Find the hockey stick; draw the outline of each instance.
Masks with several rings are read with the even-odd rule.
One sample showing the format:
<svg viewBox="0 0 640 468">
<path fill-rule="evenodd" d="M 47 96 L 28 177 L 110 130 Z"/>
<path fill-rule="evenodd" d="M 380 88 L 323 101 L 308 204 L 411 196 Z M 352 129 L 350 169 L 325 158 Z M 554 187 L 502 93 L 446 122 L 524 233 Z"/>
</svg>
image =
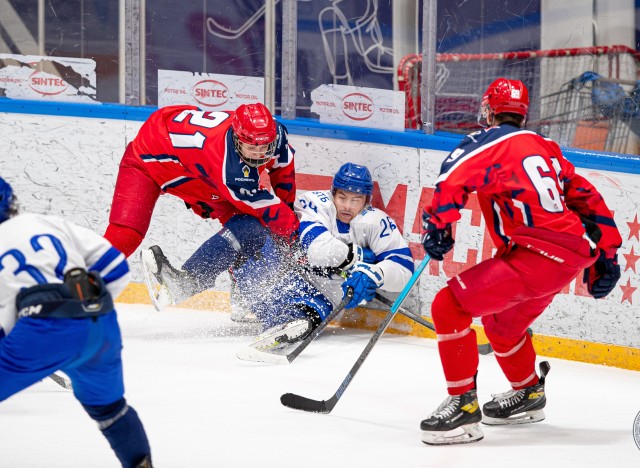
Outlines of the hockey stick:
<svg viewBox="0 0 640 468">
<path fill-rule="evenodd" d="M 410 291 L 417 281 L 430 259 L 427 254 L 400 294 L 363 351 L 360 355 L 335 393 L 329 400 L 314 400 L 298 395 L 290 393 L 283 394 L 281 397 L 281 403 L 285 406 L 299 410 L 323 413 L 327 414 L 331 412 L 376 343 L 388 326 Z"/>
<path fill-rule="evenodd" d="M 413 320 L 431 330 L 435 332 L 435 327 L 432 323 L 427 321 L 420 316 L 412 312 L 402 308 L 399 308 L 399 312 L 400 312 L 407 317 Z M 493 350 L 490 343 L 478 345 L 478 350 L 479 354 L 484 355 L 492 354 Z M 375 298 L 382 303 L 391 307 L 394 304 L 391 300 L 377 293 L 376 294 Z"/>
<path fill-rule="evenodd" d="M 435 332 L 435 328 L 432 323 L 424 319 L 420 316 L 404 308 L 399 307 L 398 310 L 400 313 L 408 318 L 413 320 L 431 330 Z M 390 307 L 393 307 L 394 302 L 378 293 L 375 294 L 375 299 L 384 304 Z"/>
<path fill-rule="evenodd" d="M 62 387 L 66 389 L 73 390 L 72 385 L 70 379 L 64 377 L 64 376 L 54 373 L 48 376 L 56 383 Z"/>
<path fill-rule="evenodd" d="M 302 351 L 318 336 L 322 333 L 329 323 L 337 317 L 343 310 L 353 297 L 353 289 L 349 288 L 344 298 L 324 320 L 301 342 L 288 354 L 277 354 L 259 350 L 251 346 L 239 351 L 236 355 L 239 359 L 252 361 L 274 363 L 292 363 Z"/>
</svg>

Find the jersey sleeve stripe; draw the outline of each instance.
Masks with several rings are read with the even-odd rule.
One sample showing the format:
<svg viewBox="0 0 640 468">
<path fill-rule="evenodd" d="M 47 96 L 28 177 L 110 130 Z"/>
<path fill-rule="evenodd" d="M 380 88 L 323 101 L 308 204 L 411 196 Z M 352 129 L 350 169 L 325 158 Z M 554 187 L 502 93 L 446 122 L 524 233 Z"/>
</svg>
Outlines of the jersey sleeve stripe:
<svg viewBox="0 0 640 468">
<path fill-rule="evenodd" d="M 111 247 L 107 252 L 100 257 L 92 266 L 89 266 L 89 270 L 98 272 L 102 277 L 106 284 L 116 280 L 127 274 L 129 271 L 129 267 L 125 256 L 120 251 L 113 247 Z"/>
<path fill-rule="evenodd" d="M 617 228 L 617 226 L 613 218 L 609 217 L 599 216 L 587 216 L 588 219 L 600 225 L 603 225 L 612 227 Z"/>
<path fill-rule="evenodd" d="M 388 260 L 398 264 L 402 266 L 408 270 L 413 273 L 415 267 L 414 262 L 409 249 L 398 249 L 398 250 L 386 252 L 382 255 L 376 258 L 377 261 Z"/>
<path fill-rule="evenodd" d="M 412 259 L 410 249 L 404 247 L 399 249 L 394 249 L 383 252 L 380 254 L 376 256 L 376 261 L 381 261 L 391 256 L 404 256 Z"/>
<path fill-rule="evenodd" d="M 159 155 L 154 155 L 148 154 L 146 155 L 141 155 L 140 158 L 143 162 L 148 163 L 156 162 L 163 163 L 171 162 L 176 163 L 180 163 L 179 158 L 174 155 L 163 154 Z"/>
<path fill-rule="evenodd" d="M 119 250 L 114 247 L 110 247 L 94 264 L 89 267 L 90 270 L 96 271 L 100 273 L 102 272 L 117 259 L 121 256 L 124 260 L 124 255 Z"/>
<path fill-rule="evenodd" d="M 103 276 L 103 281 L 104 279 L 105 284 L 108 284 L 119 279 L 125 275 L 129 272 L 129 267 L 126 261 L 123 261 L 109 272 L 107 275 Z"/>
<path fill-rule="evenodd" d="M 321 235 L 328 232 L 324 226 L 319 223 L 314 223 L 304 222 L 300 224 L 301 239 L 302 245 L 304 249 L 308 249 L 311 243 L 315 240 Z"/>
<path fill-rule="evenodd" d="M 180 176 L 176 178 L 166 182 L 161 187 L 162 191 L 166 191 L 171 188 L 175 188 L 176 187 L 192 180 L 194 180 L 194 178 L 187 177 L 183 176 Z"/>
</svg>

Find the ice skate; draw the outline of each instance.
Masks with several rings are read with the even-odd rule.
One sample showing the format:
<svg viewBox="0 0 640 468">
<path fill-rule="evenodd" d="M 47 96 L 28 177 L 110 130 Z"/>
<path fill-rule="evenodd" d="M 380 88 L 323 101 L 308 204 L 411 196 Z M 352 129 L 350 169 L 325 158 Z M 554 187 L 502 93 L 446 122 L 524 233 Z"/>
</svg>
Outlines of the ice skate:
<svg viewBox="0 0 640 468">
<path fill-rule="evenodd" d="M 282 348 L 302 340 L 310 334 L 314 327 L 312 319 L 308 318 L 298 318 L 282 324 L 277 325 L 266 330 L 256 337 L 251 346 L 260 351 L 274 351 Z"/>
<path fill-rule="evenodd" d="M 546 404 L 545 390 L 544 389 L 545 378 L 551 368 L 547 361 L 540 362 L 540 378 L 537 384 L 518 390 L 511 390 L 500 394 L 492 395 L 492 400 L 483 405 L 483 412 L 484 416 L 483 423 L 489 425 L 507 425 L 524 424 L 538 422 L 545 419 L 545 415 L 543 409 Z"/>
<path fill-rule="evenodd" d="M 144 277 L 153 305 L 159 311 L 168 306 L 180 303 L 199 292 L 197 285 L 197 281 L 185 271 L 177 270 L 171 265 L 159 246 L 155 245 L 148 249 L 142 250 L 140 255 Z"/>
<path fill-rule="evenodd" d="M 429 445 L 448 445 L 468 443 L 481 440 L 484 435 L 478 423 L 482 420 L 482 416 L 477 399 L 477 391 L 473 389 L 461 395 L 450 396 L 426 419 L 422 421 L 420 427 L 423 432 L 422 441 Z"/>
</svg>

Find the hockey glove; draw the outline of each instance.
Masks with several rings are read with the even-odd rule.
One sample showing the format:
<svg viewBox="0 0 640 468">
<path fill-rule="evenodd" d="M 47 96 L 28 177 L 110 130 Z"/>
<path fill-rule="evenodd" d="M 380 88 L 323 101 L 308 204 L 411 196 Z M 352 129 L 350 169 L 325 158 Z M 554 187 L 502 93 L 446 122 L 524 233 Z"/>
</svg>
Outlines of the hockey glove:
<svg viewBox="0 0 640 468">
<path fill-rule="evenodd" d="M 342 264 L 337 267 L 344 271 L 348 271 L 353 268 L 355 264 L 360 262 L 369 263 L 375 263 L 376 257 L 375 253 L 370 249 L 360 246 L 354 243 L 350 243 L 348 246 L 348 253 L 346 258 Z"/>
<path fill-rule="evenodd" d="M 445 254 L 451 250 L 455 242 L 452 236 L 452 231 L 451 224 L 447 224 L 445 228 L 437 228 L 435 224 L 431 223 L 430 219 L 431 217 L 427 212 L 423 210 L 422 218 L 423 222 L 421 241 L 425 251 L 433 260 L 442 261 Z"/>
<path fill-rule="evenodd" d="M 618 263 L 617 253 L 611 257 L 607 257 L 605 251 L 601 251 L 600 255 L 594 264 L 584 270 L 584 275 L 583 279 L 587 287 L 589 293 L 596 299 L 602 298 L 608 295 L 615 287 L 621 276 L 620 267 Z"/>
<path fill-rule="evenodd" d="M 375 265 L 363 263 L 357 263 L 354 267 L 348 279 L 342 284 L 343 298 L 348 288 L 353 288 L 353 295 L 352 300 L 344 307 L 347 309 L 356 307 L 361 303 L 371 301 L 375 296 L 376 290 L 384 284 L 384 276 L 381 268 Z"/>
</svg>

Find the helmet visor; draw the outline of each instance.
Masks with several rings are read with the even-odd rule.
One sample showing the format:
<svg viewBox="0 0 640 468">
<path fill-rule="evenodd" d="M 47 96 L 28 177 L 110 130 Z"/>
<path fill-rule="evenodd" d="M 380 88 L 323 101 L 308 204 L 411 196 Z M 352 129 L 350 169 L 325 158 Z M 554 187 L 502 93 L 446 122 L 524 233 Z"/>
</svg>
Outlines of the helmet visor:
<svg viewBox="0 0 640 468">
<path fill-rule="evenodd" d="M 259 145 L 254 145 L 243 142 L 238 139 L 236 141 L 236 150 L 243 161 L 248 165 L 252 167 L 257 167 L 268 163 L 274 156 L 275 152 L 276 142 L 274 141 L 267 144 Z"/>
</svg>

